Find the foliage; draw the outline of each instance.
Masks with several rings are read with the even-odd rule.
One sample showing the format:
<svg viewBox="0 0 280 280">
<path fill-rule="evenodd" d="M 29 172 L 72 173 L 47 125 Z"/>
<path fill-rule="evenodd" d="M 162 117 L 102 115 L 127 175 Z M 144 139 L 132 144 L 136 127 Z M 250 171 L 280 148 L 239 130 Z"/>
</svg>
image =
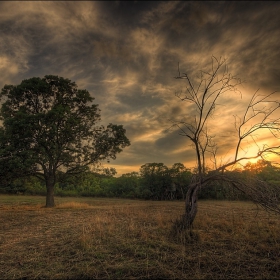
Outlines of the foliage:
<svg viewBox="0 0 280 280">
<path fill-rule="evenodd" d="M 74 174 L 87 170 L 88 166 L 95 164 L 103 160 L 115 159 L 117 153 L 130 144 L 125 134 L 125 129 L 120 125 L 109 124 L 106 128 L 97 124 L 100 120 L 100 111 L 97 105 L 92 103 L 94 99 L 87 90 L 78 90 L 75 82 L 56 76 L 47 75 L 43 78 L 33 78 L 22 81 L 19 86 L 7 85 L 2 89 L 1 95 L 3 102 L 1 110 L 1 116 L 3 123 L 0 133 L 0 141 L 1 145 L 0 158 L 0 166 L 9 166 L 12 174 L 22 175 L 22 173 L 37 176 L 45 181 L 47 192 L 46 207 L 54 207 L 54 187 L 57 182 L 57 176 L 58 172 L 69 174 Z"/>
<path fill-rule="evenodd" d="M 143 189 L 144 193 L 146 195 L 145 199 L 150 198 L 158 200 L 162 200 L 166 194 L 169 186 L 171 185 L 171 182 L 168 169 L 163 163 L 147 163 L 143 165 L 142 165 L 140 169 L 140 175 L 142 178 Z"/>
<path fill-rule="evenodd" d="M 185 167 L 184 164 L 180 163 L 176 163 L 171 167 L 170 172 L 171 176 L 173 185 L 174 188 L 175 186 L 175 197 L 178 199 L 185 199 L 185 195 L 188 189 L 188 187 L 191 182 L 192 173 L 191 170 Z"/>
<path fill-rule="evenodd" d="M 112 193 L 115 197 L 134 198 L 141 196 L 141 193 L 139 193 L 140 184 L 140 180 L 139 175 L 137 172 L 130 172 L 132 173 L 128 173 L 124 174 L 120 177 L 115 180 L 114 185 L 112 185 L 112 190 L 111 188 Z"/>
<path fill-rule="evenodd" d="M 186 168 L 182 163 L 175 163 L 170 169 L 162 163 L 147 163 L 141 166 L 140 171 L 141 182 L 141 186 L 140 190 L 143 198 L 148 199 L 165 200 L 180 199 L 184 199 L 184 194 L 187 189 L 190 182 L 191 174 L 190 170 Z"/>
<path fill-rule="evenodd" d="M 175 163 L 172 167 L 168 167 L 163 164 L 153 163 L 148 163 L 144 165 L 146 171 L 150 169 L 150 172 L 156 165 L 165 166 L 164 169 L 169 171 L 165 173 L 166 178 L 163 181 L 163 174 L 160 172 L 153 172 L 154 180 L 150 180 L 151 173 L 147 173 L 133 172 L 124 174 L 119 177 L 114 177 L 116 170 L 109 168 L 104 169 L 100 168 L 94 172 L 90 171 L 74 174 L 68 174 L 67 176 L 63 173 L 58 172 L 58 181 L 55 186 L 55 196 L 62 196 L 113 197 L 156 200 L 180 200 L 185 199 L 185 195 L 191 182 L 191 178 L 195 174 L 196 170 L 191 171 L 185 167 L 182 163 Z M 230 172 L 232 177 L 240 177 L 244 180 L 258 178 L 266 182 L 271 186 L 276 188 L 280 186 L 280 168 L 269 163 L 260 161 L 254 164 L 249 162 L 245 164 L 244 169 L 237 169 Z M 19 194 L 46 195 L 46 189 L 42 181 L 33 175 L 28 177 L 15 178 L 8 182 L 4 180 L 1 181 L 0 189 L 0 193 Z M 239 190 L 221 181 L 217 181 L 208 183 L 207 187 L 198 191 L 198 199 L 233 200 L 249 200 L 248 196 Z M 160 188 L 157 193 L 159 184 L 165 182 L 172 182 L 165 188 Z M 150 183 L 147 186 L 146 182 Z"/>
</svg>

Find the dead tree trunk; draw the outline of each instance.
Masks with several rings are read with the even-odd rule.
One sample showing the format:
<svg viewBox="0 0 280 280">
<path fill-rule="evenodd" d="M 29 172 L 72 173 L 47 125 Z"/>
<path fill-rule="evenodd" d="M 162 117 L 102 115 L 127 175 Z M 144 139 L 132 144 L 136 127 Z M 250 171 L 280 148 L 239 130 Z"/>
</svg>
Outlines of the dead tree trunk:
<svg viewBox="0 0 280 280">
<path fill-rule="evenodd" d="M 201 185 L 197 182 L 193 182 L 189 187 L 187 192 L 186 194 L 185 207 L 185 211 L 183 215 L 178 219 L 175 220 L 172 228 L 170 233 L 171 233 L 172 238 L 179 238 L 180 241 L 185 240 L 186 236 L 185 234 L 189 235 L 189 237 L 192 237 L 193 232 L 192 231 L 192 225 L 195 219 L 198 209 L 197 201 L 198 199 L 198 190 L 200 186 Z"/>
<path fill-rule="evenodd" d="M 185 206 L 185 212 L 182 218 L 185 226 L 185 228 L 190 229 L 195 218 L 198 210 L 197 202 L 198 198 L 198 190 L 199 186 L 197 183 L 193 183 L 195 184 L 191 185 L 186 195 Z"/>
<path fill-rule="evenodd" d="M 183 215 L 177 220 L 176 221 L 174 225 L 174 229 L 175 229 L 179 232 L 192 229 L 192 225 L 195 219 L 198 209 L 198 203 L 197 205 L 198 199 L 198 191 L 201 185 L 201 183 L 200 176 L 195 175 L 192 179 L 192 181 L 188 188 L 188 190 L 186 194 L 185 205 L 185 211 Z"/>
<path fill-rule="evenodd" d="M 198 182 L 193 182 L 189 187 L 189 188 L 186 195 L 185 206 L 185 213 L 182 215 L 181 224 L 182 229 L 191 229 L 191 227 L 196 216 L 198 209 L 197 200 L 198 202 L 198 192 L 199 186 Z"/>
</svg>

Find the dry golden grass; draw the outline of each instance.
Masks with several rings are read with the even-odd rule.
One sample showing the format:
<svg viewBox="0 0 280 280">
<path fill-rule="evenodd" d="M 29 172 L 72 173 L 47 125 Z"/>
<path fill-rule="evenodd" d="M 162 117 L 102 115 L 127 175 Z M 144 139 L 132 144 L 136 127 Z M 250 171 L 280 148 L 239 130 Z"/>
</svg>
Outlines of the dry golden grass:
<svg viewBox="0 0 280 280">
<path fill-rule="evenodd" d="M 57 205 L 56 208 L 61 209 L 83 209 L 90 208 L 90 205 L 86 203 L 76 202 L 73 201 L 69 202 L 65 202 Z"/>
<path fill-rule="evenodd" d="M 156 279 L 236 279 L 240 278 L 279 279 L 280 271 L 280 228 L 279 217 L 265 212 L 250 203 L 206 201 L 200 202 L 198 215 L 194 227 L 194 239 L 182 238 L 180 242 L 169 233 L 173 222 L 183 211 L 184 202 L 161 202 L 114 199 L 57 199 L 57 206 L 53 209 L 41 208 L 39 198 L 30 199 L 30 204 L 17 203 L 17 199 L 12 203 L 5 203 L 5 197 L 0 196 L 1 209 L 0 214 L 0 278 L 9 279 Z"/>
</svg>

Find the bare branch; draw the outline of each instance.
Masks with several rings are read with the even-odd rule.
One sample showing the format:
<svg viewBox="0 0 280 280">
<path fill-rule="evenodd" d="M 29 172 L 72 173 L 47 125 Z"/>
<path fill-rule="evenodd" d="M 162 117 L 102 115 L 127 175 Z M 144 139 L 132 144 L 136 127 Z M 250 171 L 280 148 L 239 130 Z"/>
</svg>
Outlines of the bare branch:
<svg viewBox="0 0 280 280">
<path fill-rule="evenodd" d="M 236 145 L 234 149 L 234 155 L 232 160 L 229 159 L 225 162 L 221 159 L 218 166 L 218 145 L 214 141 L 214 135 L 210 134 L 216 124 L 209 122 L 220 104 L 221 97 L 226 93 L 231 91 L 239 93 L 242 99 L 242 93 L 238 90 L 238 86 L 243 83 L 239 78 L 229 73 L 227 64 L 225 59 L 218 59 L 213 55 L 210 68 L 211 69 L 200 71 L 200 79 L 198 82 L 187 73 L 185 73 L 181 76 L 178 62 L 178 70 L 179 76 L 175 79 L 185 79 L 187 83 L 187 87 L 185 93 L 180 92 L 175 94 L 178 99 L 190 103 L 192 115 L 187 116 L 185 120 L 173 121 L 172 127 L 177 128 L 178 134 L 189 138 L 193 144 L 196 154 L 197 169 L 198 171 L 193 180 L 186 195 L 186 212 L 184 216 L 187 224 L 191 224 L 196 213 L 197 189 L 201 187 L 206 187 L 212 181 L 222 181 L 247 194 L 256 203 L 267 209 L 280 213 L 279 206 L 280 191 L 277 188 L 276 194 L 266 190 L 270 190 L 266 183 L 253 179 L 246 181 L 231 176 L 227 169 L 232 168 L 246 160 L 262 158 L 268 155 L 280 155 L 280 145 L 269 146 L 266 144 L 261 145 L 257 140 L 257 136 L 265 132 L 269 132 L 272 139 L 280 139 L 280 103 L 274 96 L 275 92 L 264 95 L 259 94 L 259 89 L 252 95 L 242 116 L 234 114 L 234 126 L 236 133 Z M 250 148 L 249 141 L 250 139 L 257 151 L 253 154 L 249 154 Z M 207 162 L 212 162 L 214 167 L 211 171 L 207 166 Z M 240 156 L 242 150 L 244 154 Z"/>
</svg>

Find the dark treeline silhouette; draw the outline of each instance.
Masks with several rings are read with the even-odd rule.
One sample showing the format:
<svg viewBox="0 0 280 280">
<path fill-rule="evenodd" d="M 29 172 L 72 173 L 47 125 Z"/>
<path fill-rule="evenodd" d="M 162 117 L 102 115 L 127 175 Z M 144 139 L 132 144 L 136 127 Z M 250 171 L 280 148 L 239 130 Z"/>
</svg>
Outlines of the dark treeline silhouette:
<svg viewBox="0 0 280 280">
<path fill-rule="evenodd" d="M 196 171 L 188 169 L 181 163 L 176 163 L 170 168 L 162 163 L 147 163 L 141 166 L 139 172 L 133 172 L 121 175 L 120 177 L 116 177 L 116 170 L 113 168 L 104 168 L 94 172 L 90 171 L 78 174 L 66 176 L 62 174 L 58 174 L 58 176 L 63 176 L 55 186 L 55 196 L 73 196 L 112 197 L 142 199 L 151 200 L 184 200 L 192 177 Z M 258 178 L 275 187 L 280 186 L 280 169 L 269 162 L 260 159 L 257 163 L 248 162 L 243 169 L 237 169 L 231 171 L 231 175 L 241 176 L 245 179 L 252 178 Z M 42 181 L 33 176 L 29 176 L 21 178 L 11 178 L 0 181 L 0 193 L 17 194 L 46 195 L 46 189 Z M 234 188 L 229 186 L 224 183 L 217 182 L 210 185 L 202 191 L 199 191 L 199 198 L 204 199 L 209 199 L 246 200 L 247 196 Z"/>
</svg>

